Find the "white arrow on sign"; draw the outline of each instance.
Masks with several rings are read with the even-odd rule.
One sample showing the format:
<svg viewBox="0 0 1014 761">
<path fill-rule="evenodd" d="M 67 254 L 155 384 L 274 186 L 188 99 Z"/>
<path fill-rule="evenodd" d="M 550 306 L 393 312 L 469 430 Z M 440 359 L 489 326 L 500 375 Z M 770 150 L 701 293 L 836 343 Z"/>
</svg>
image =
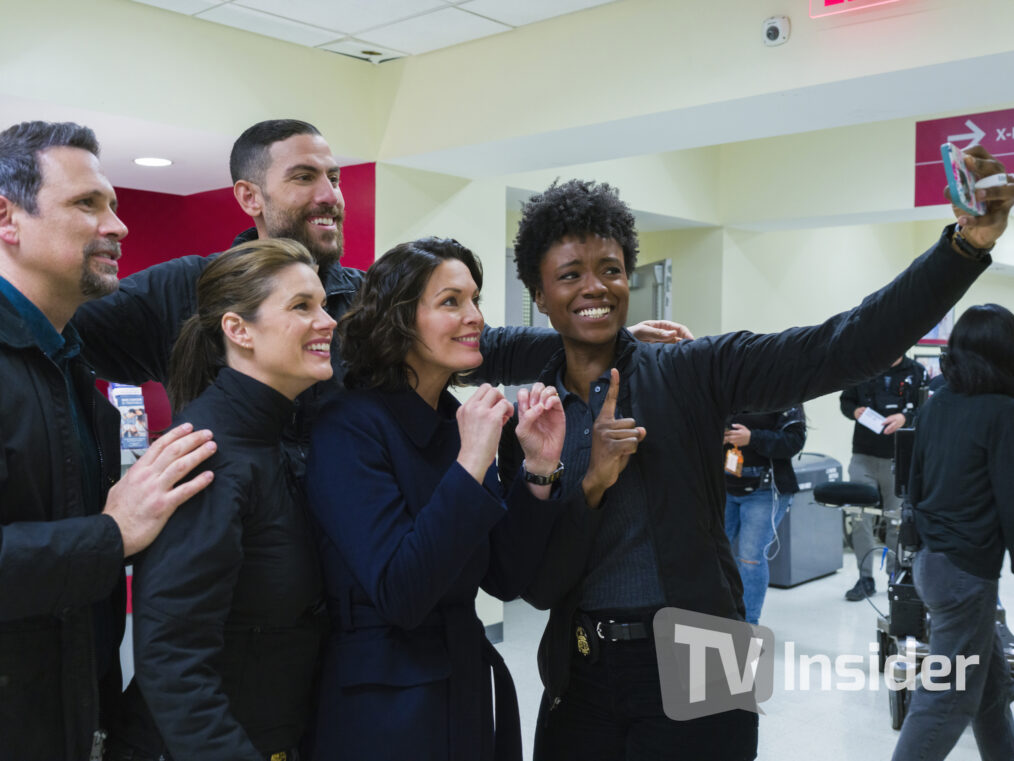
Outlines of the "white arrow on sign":
<svg viewBox="0 0 1014 761">
<path fill-rule="evenodd" d="M 958 135 L 951 135 L 947 137 L 948 142 L 956 143 L 961 140 L 969 140 L 968 145 L 964 146 L 961 150 L 967 150 L 980 144 L 981 139 L 985 136 L 985 132 L 980 128 L 971 120 L 966 120 L 965 125 L 972 132 Z"/>
</svg>

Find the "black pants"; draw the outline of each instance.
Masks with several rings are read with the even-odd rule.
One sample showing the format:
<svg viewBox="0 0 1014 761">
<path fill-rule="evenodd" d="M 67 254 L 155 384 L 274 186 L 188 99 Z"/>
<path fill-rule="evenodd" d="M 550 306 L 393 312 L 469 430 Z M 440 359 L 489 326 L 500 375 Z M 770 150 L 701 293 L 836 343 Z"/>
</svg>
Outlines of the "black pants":
<svg viewBox="0 0 1014 761">
<path fill-rule="evenodd" d="M 559 703 L 553 709 L 545 693 L 540 708 L 535 740 L 534 761 L 746 761 L 757 758 L 758 717 L 755 713 L 738 710 L 682 722 L 670 719 L 663 713 L 654 641 L 650 638 L 612 643 L 600 639 L 597 657 L 594 662 L 575 652 L 572 656 L 569 687 Z"/>
</svg>

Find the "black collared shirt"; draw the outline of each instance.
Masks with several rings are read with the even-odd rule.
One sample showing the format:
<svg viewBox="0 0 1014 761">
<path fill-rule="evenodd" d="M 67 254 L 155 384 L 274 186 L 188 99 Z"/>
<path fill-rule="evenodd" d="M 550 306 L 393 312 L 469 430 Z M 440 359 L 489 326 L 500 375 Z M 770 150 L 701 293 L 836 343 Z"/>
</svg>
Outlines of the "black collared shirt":
<svg viewBox="0 0 1014 761">
<path fill-rule="evenodd" d="M 582 582 L 579 605 L 584 610 L 660 607 L 664 602 L 657 563 L 650 533 L 645 490 L 641 471 L 631 458 L 615 484 L 609 489 L 601 507 L 604 512 L 589 555 L 588 571 Z M 588 468 L 591 450 L 593 425 L 601 409 L 609 388 L 610 376 L 606 373 L 591 384 L 588 405 L 577 394 L 568 392 L 564 386 L 565 364 L 557 375 L 556 384 L 566 416 L 566 435 L 562 457 L 564 463 L 563 486 L 566 494 L 579 487 Z"/>
</svg>

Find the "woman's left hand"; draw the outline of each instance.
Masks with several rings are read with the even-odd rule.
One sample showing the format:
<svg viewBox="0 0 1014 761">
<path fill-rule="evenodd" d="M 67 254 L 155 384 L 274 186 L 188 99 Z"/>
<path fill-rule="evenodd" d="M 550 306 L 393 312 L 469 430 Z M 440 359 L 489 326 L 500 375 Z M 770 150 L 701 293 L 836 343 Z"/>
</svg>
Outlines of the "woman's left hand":
<svg viewBox="0 0 1014 761">
<path fill-rule="evenodd" d="M 526 468 L 531 474 L 548 475 L 558 468 L 564 441 L 566 423 L 562 403 L 554 386 L 545 386 L 541 383 L 536 383 L 529 389 L 523 388 L 518 391 L 518 413 L 519 423 L 515 431 L 524 453 Z"/>
</svg>

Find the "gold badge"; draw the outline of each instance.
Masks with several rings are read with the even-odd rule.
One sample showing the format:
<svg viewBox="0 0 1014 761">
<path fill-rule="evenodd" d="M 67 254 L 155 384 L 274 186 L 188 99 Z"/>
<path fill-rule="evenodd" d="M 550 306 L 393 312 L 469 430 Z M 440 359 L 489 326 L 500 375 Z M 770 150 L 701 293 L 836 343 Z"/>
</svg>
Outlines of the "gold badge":
<svg viewBox="0 0 1014 761">
<path fill-rule="evenodd" d="M 270 756 L 269 761 L 287 761 L 288 757 L 287 752 L 280 752 L 274 753 Z"/>
<path fill-rule="evenodd" d="M 586 632 L 581 626 L 576 627 L 577 648 L 582 655 L 587 657 L 590 653 L 590 648 Z"/>
</svg>

